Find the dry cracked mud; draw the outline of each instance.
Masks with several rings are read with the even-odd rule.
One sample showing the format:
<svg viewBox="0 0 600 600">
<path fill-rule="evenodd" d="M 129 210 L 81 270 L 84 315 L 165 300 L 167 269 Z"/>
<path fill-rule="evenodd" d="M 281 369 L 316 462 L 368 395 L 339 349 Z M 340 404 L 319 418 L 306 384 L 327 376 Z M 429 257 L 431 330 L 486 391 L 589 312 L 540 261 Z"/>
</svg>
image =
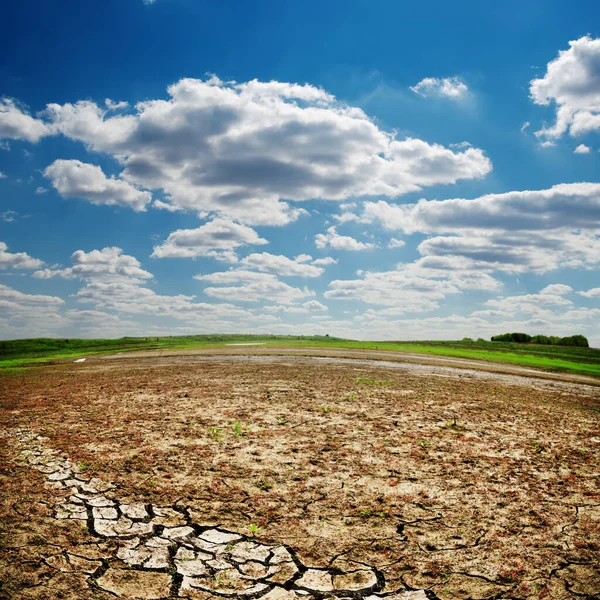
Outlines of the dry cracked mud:
<svg viewBox="0 0 600 600">
<path fill-rule="evenodd" d="M 0 527 L 0 598 L 264 598 L 271 600 L 305 598 L 499 599 L 552 598 L 600 598 L 600 389 L 584 385 L 477 374 L 446 368 L 314 360 L 298 357 L 125 357 L 45 368 L 0 378 L 2 432 Z"/>
</svg>

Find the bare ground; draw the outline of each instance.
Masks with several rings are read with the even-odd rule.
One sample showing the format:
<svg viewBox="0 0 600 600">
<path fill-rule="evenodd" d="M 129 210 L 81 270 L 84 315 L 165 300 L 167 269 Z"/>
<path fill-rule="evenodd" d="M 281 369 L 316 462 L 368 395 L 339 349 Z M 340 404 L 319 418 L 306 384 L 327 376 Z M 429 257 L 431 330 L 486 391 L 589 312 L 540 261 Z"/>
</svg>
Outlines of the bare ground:
<svg viewBox="0 0 600 600">
<path fill-rule="evenodd" d="M 0 598 L 112 598 L 114 593 L 89 584 L 89 572 L 57 562 L 65 553 L 90 560 L 114 560 L 114 541 L 94 537 L 79 521 L 54 519 L 57 491 L 44 486 L 44 475 L 27 465 L 19 455 L 16 432 L 19 427 L 49 437 L 45 444 L 61 451 L 88 474 L 115 483 L 122 501 L 188 508 L 190 519 L 201 527 L 218 527 L 248 535 L 266 544 L 287 544 L 306 568 L 339 568 L 353 562 L 370 565 L 386 579 L 381 594 L 421 588 L 437 598 L 600 598 L 600 388 L 580 384 L 506 374 L 485 374 L 447 367 L 313 359 L 301 357 L 172 355 L 166 356 L 123 356 L 38 369 L 0 379 L 2 433 L 0 523 Z"/>
</svg>

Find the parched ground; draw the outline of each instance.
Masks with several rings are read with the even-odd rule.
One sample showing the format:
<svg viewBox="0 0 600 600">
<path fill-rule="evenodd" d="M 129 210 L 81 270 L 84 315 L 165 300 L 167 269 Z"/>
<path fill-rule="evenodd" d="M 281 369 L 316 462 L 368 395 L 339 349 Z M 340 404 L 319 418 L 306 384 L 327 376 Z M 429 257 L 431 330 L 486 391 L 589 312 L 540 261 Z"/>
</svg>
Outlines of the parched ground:
<svg viewBox="0 0 600 600">
<path fill-rule="evenodd" d="M 172 593 L 186 597 L 173 560 L 185 540 L 169 547 L 169 571 L 154 573 L 116 556 L 118 540 L 94 531 L 92 517 L 57 519 L 57 508 L 72 491 L 65 486 L 48 486 L 50 471 L 40 472 L 22 452 L 38 434 L 47 438 L 33 443 L 62 452 L 82 481 L 93 477 L 113 484 L 111 506 L 124 505 L 171 507 L 186 517 L 164 527 L 193 525 L 195 537 L 210 529 L 240 533 L 248 547 L 286 547 L 293 556 L 296 574 L 283 584 L 289 592 L 306 573 L 328 574 L 342 582 L 343 573 L 372 568 L 378 579 L 360 585 L 344 580 L 345 597 L 361 596 L 363 587 L 381 596 L 409 590 L 427 590 L 427 598 L 600 598 L 600 388 L 512 376 L 478 375 L 451 368 L 382 365 L 298 357 L 122 357 L 35 369 L 0 378 L 0 486 L 0 598 L 64 598 L 165 597 Z M 180 582 L 156 587 L 165 591 L 143 591 L 145 577 L 170 574 Z M 128 590 L 110 582 L 108 572 L 137 580 Z M 203 598 L 237 594 L 235 589 L 216 588 L 198 593 Z M 336 592 L 329 585 L 309 587 L 308 595 L 318 597 Z M 233 549 L 224 543 L 221 559 L 227 560 Z"/>
</svg>

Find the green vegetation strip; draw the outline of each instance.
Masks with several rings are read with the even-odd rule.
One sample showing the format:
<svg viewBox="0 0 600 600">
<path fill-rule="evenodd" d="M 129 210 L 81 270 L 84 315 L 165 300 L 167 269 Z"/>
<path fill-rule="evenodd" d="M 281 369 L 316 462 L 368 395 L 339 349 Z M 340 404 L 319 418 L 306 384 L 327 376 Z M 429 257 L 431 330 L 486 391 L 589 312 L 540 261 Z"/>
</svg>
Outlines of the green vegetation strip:
<svg viewBox="0 0 600 600">
<path fill-rule="evenodd" d="M 242 335 L 206 335 L 199 336 L 136 338 L 124 338 L 115 340 L 45 339 L 17 340 L 0 342 L 0 369 L 6 373 L 57 360 L 100 354 L 146 350 L 178 350 L 210 348 L 221 348 L 233 343 L 264 343 L 266 347 L 305 347 L 373 350 L 430 355 L 514 365 L 550 371 L 572 373 L 600 377 L 600 350 L 591 348 L 522 344 L 512 342 L 462 341 L 402 342 L 364 342 L 324 336 L 264 336 Z"/>
</svg>

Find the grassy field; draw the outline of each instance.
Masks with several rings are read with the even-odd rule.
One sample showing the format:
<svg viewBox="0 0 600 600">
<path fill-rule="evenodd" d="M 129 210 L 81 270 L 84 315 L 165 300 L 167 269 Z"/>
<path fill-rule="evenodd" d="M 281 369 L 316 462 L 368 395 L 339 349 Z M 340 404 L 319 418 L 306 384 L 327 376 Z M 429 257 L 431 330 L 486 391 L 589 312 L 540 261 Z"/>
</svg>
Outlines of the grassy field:
<svg viewBox="0 0 600 600">
<path fill-rule="evenodd" d="M 264 336 L 228 334 L 230 335 L 216 335 L 107 339 L 49 339 L 45 338 L 7 341 L 0 342 L 0 369 L 5 372 L 32 366 L 50 361 L 91 355 L 142 350 L 181 350 L 199 348 L 220 348 L 232 343 L 262 342 L 267 346 L 321 347 L 387 351 L 403 353 L 412 353 L 509 364 L 552 371 L 579 374 L 600 377 L 600 349 L 559 346 L 546 346 L 505 342 L 471 341 L 417 341 L 379 342 L 359 341 L 321 336 Z"/>
</svg>

